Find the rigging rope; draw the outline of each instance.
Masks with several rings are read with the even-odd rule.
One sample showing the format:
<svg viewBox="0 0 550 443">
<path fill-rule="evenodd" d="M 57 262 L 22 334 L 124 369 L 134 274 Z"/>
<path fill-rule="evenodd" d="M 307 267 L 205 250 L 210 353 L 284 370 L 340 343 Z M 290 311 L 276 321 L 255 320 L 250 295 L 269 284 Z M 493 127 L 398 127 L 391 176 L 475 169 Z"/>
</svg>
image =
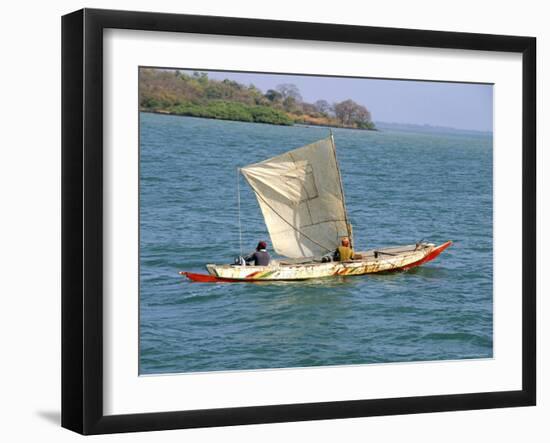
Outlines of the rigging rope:
<svg viewBox="0 0 550 443">
<path fill-rule="evenodd" d="M 240 201 L 240 197 L 239 176 L 240 170 L 241 169 L 237 168 L 237 195 L 238 217 L 239 237 L 240 253 L 241 258 L 243 256 L 242 249 L 242 231 L 241 218 Z"/>
<path fill-rule="evenodd" d="M 271 210 L 287 224 L 293 229 L 300 234 L 313 243 L 322 248 L 328 252 L 332 252 L 332 248 L 327 248 L 326 246 L 322 245 L 311 238 L 297 228 L 289 222 L 270 205 L 256 190 L 251 184 L 250 186 L 251 188 L 258 198 L 260 198 Z"/>
</svg>

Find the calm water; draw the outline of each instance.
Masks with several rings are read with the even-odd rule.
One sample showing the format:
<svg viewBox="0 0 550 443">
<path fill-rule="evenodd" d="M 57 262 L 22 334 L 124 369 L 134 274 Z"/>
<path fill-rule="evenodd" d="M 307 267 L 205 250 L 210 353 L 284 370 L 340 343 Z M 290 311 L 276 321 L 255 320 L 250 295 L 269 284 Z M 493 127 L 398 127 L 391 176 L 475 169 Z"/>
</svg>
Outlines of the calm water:
<svg viewBox="0 0 550 443">
<path fill-rule="evenodd" d="M 239 253 L 237 206 L 237 167 L 264 159 L 327 136 L 327 128 L 285 127 L 149 114 L 141 114 L 140 236 L 141 240 L 140 345 L 140 368 L 141 374 L 335 365 L 492 357 L 492 136 L 477 134 L 383 131 L 333 130 L 357 250 L 391 245 L 408 244 L 424 239 L 437 243 L 451 239 L 456 243 L 435 261 L 409 272 L 304 282 L 249 284 L 193 284 L 177 274 L 181 270 L 204 272 L 204 263 L 230 263 Z M 269 239 L 255 198 L 241 177 L 241 210 L 244 218 L 243 239 L 245 252 L 253 249 L 259 239 Z"/>
</svg>

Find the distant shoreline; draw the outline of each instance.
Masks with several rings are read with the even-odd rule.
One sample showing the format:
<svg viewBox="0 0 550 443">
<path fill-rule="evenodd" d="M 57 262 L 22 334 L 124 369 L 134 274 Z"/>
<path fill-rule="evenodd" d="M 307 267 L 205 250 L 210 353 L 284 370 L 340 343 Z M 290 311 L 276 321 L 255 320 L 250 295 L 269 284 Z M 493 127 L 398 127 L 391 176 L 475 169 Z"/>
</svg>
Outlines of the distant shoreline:
<svg viewBox="0 0 550 443">
<path fill-rule="evenodd" d="M 380 131 L 380 129 L 376 127 L 372 128 L 360 128 L 349 126 L 330 124 L 311 122 L 293 122 L 289 124 L 264 121 L 250 121 L 231 118 L 226 118 L 205 116 L 180 113 L 170 111 L 161 109 L 154 110 L 145 108 L 140 108 L 139 111 L 145 113 L 164 115 L 199 118 L 211 120 L 231 121 L 247 123 L 254 123 L 267 124 L 277 126 L 298 126 L 307 127 L 311 126 L 316 127 L 321 127 L 345 129 L 351 129 L 365 131 Z"/>
<path fill-rule="evenodd" d="M 409 131 L 434 134 L 441 133 L 450 134 L 448 133 L 467 134 L 493 136 L 493 131 L 476 129 L 457 128 L 449 126 L 441 126 L 426 124 L 404 123 L 391 122 L 377 121 L 377 128 L 382 130 Z"/>
<path fill-rule="evenodd" d="M 394 123 L 384 122 L 378 122 L 376 127 L 372 129 L 348 127 L 327 124 L 305 123 L 296 123 L 285 125 L 269 122 L 253 122 L 228 118 L 221 118 L 202 116 L 198 116 L 181 114 L 164 110 L 153 110 L 140 108 L 139 111 L 144 113 L 206 119 L 211 120 L 230 121 L 248 123 L 261 123 L 276 126 L 320 127 L 366 131 L 382 132 L 391 131 L 398 131 L 413 132 L 433 134 L 456 134 L 489 136 L 493 137 L 493 132 L 471 129 L 454 128 L 452 127 L 415 124 Z"/>
<path fill-rule="evenodd" d="M 252 84 L 246 85 L 227 79 L 221 81 L 208 78 L 207 72 L 194 72 L 190 74 L 176 70 L 163 70 L 152 68 L 142 68 L 139 72 L 139 109 L 146 112 L 223 120 L 262 123 L 285 126 L 292 126 L 296 124 L 370 130 L 376 129 L 370 110 L 349 98 L 340 102 L 331 104 L 321 99 L 312 104 L 303 100 L 299 90 L 294 84 L 281 84 L 265 93 Z"/>
</svg>

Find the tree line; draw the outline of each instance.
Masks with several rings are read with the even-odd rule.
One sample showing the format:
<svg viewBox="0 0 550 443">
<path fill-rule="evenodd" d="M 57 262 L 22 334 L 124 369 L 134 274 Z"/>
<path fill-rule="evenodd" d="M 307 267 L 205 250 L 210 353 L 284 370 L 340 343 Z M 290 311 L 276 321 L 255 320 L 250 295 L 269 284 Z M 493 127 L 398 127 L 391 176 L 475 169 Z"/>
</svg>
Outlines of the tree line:
<svg viewBox="0 0 550 443">
<path fill-rule="evenodd" d="M 367 108 L 349 99 L 331 104 L 325 100 L 318 100 L 312 104 L 304 101 L 297 85 L 285 83 L 263 92 L 253 85 L 245 85 L 229 79 L 221 80 L 210 79 L 207 73 L 201 72 L 187 73 L 176 70 L 163 70 L 148 68 L 141 68 L 139 80 L 140 92 L 139 102 L 141 110 L 146 111 L 211 118 L 289 125 L 296 123 L 364 129 L 375 129 L 371 114 Z"/>
</svg>

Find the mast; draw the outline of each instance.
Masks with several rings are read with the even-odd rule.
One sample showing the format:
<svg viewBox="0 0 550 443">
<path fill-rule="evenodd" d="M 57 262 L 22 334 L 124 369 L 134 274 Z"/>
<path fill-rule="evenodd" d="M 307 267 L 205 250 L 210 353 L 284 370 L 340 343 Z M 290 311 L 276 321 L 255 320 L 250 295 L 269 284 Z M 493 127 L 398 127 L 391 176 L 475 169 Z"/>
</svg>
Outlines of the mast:
<svg viewBox="0 0 550 443">
<path fill-rule="evenodd" d="M 342 197 L 342 201 L 344 209 L 344 213 L 347 232 L 351 248 L 353 248 L 353 243 L 352 226 L 349 221 L 348 217 L 344 191 L 343 186 L 342 178 L 340 170 L 339 164 L 336 153 L 336 149 L 332 129 L 330 129 L 330 137 L 333 149 L 334 156 L 339 178 L 339 183 Z"/>
</svg>

